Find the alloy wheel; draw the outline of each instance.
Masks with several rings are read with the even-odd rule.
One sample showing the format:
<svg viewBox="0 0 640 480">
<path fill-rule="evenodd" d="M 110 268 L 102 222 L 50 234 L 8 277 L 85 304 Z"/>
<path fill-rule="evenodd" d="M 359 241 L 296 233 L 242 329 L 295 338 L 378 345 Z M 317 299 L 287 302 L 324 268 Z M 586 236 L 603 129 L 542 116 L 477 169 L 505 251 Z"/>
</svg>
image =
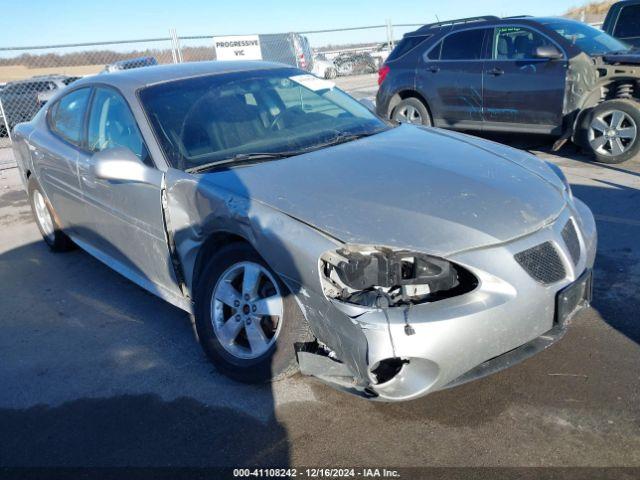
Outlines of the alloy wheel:
<svg viewBox="0 0 640 480">
<path fill-rule="evenodd" d="M 637 125 L 631 116 L 624 112 L 619 110 L 611 110 L 601 113 L 592 119 L 588 132 L 588 140 L 591 147 L 596 153 L 605 156 L 616 157 L 628 151 L 633 145 L 637 136 Z"/>
<path fill-rule="evenodd" d="M 397 108 L 394 114 L 394 119 L 400 123 L 422 124 L 422 116 L 418 110 L 412 105 L 402 105 Z"/>
<path fill-rule="evenodd" d="M 33 192 L 33 201 L 36 218 L 46 240 L 52 244 L 55 240 L 55 231 L 52 218 L 43 196 L 38 189 Z"/>
<path fill-rule="evenodd" d="M 240 262 L 229 267 L 220 277 L 213 291 L 211 302 L 211 322 L 218 341 L 228 353 L 239 359 L 251 360 L 266 354 L 276 341 L 281 330 L 284 307 L 282 293 L 277 282 L 270 272 L 260 264 L 252 262 Z"/>
</svg>

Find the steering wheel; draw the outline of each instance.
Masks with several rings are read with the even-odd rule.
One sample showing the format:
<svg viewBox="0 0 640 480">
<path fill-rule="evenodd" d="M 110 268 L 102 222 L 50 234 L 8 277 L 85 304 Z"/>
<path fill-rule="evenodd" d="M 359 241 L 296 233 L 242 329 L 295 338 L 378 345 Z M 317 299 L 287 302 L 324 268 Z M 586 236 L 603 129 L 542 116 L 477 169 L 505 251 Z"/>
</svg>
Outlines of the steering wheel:
<svg viewBox="0 0 640 480">
<path fill-rule="evenodd" d="M 278 127 L 278 122 L 282 119 L 283 115 L 287 112 L 286 108 L 285 110 L 279 112 L 270 123 L 267 129 L 271 131 L 274 130 L 277 125 Z"/>
</svg>

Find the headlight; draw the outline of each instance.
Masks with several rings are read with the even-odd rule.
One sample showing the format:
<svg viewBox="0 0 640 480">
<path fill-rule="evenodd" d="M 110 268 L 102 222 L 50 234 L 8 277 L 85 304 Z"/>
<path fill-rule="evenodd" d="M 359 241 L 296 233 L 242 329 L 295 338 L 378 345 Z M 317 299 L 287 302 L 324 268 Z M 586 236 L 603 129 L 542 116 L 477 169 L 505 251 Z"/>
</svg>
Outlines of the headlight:
<svg viewBox="0 0 640 480">
<path fill-rule="evenodd" d="M 556 174 L 560 179 L 564 185 L 566 191 L 570 198 L 572 198 L 572 192 L 571 187 L 565 175 L 561 169 L 556 165 L 553 163 L 546 161 L 548 162 L 545 162 Z"/>
<path fill-rule="evenodd" d="M 327 252 L 320 258 L 320 270 L 324 293 L 327 297 L 354 304 L 372 307 L 379 306 L 381 296 L 389 306 L 428 302 L 463 294 L 475 288 L 477 280 L 472 274 L 462 267 L 444 259 L 421 253 L 380 247 L 346 246 L 338 250 Z"/>
</svg>

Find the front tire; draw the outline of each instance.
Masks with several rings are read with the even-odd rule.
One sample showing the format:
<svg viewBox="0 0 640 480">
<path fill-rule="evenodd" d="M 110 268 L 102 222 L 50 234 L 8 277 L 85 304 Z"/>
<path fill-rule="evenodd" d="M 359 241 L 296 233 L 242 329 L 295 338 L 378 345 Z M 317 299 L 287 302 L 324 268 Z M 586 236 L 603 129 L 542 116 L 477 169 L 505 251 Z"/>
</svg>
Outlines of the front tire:
<svg viewBox="0 0 640 480">
<path fill-rule="evenodd" d="M 52 207 L 49 203 L 35 178 L 32 176 L 28 179 L 27 189 L 31 206 L 37 225 L 44 240 L 53 252 L 65 252 L 73 249 L 75 245 L 71 239 L 62 231 Z"/>
<path fill-rule="evenodd" d="M 391 119 L 399 123 L 405 123 L 428 126 L 432 125 L 430 116 L 426 106 L 417 98 L 413 97 L 402 99 L 394 108 L 391 115 Z"/>
<path fill-rule="evenodd" d="M 628 160 L 637 155 L 640 150 L 640 103 L 630 100 L 611 100 L 603 102 L 586 113 L 581 123 L 580 134 L 582 145 L 590 151 L 595 157 L 596 161 L 608 164 L 617 164 Z"/>
<path fill-rule="evenodd" d="M 284 284 L 250 245 L 238 241 L 223 247 L 210 258 L 200 276 L 201 280 L 196 288 L 195 326 L 201 346 L 220 372 L 236 380 L 247 383 L 258 383 L 272 381 L 291 375 L 297 371 L 297 364 L 294 343 L 314 340 L 306 321 L 293 296 Z"/>
</svg>

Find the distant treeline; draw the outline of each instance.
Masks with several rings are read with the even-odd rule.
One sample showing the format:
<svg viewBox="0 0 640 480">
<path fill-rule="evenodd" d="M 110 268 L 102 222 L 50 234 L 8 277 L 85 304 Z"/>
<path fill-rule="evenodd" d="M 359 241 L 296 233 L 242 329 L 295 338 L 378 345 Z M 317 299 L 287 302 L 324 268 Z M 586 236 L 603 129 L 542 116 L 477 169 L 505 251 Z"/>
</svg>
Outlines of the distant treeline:
<svg viewBox="0 0 640 480">
<path fill-rule="evenodd" d="M 172 49 L 142 49 L 126 52 L 120 52 L 112 50 L 87 50 L 64 53 L 44 53 L 40 54 L 24 53 L 14 57 L 0 58 L 0 66 L 13 66 L 22 65 L 28 68 L 45 68 L 66 67 L 88 65 L 107 65 L 117 61 L 146 56 L 153 56 L 161 63 L 172 63 Z M 183 61 L 199 61 L 216 59 L 213 46 L 181 46 Z M 319 52 L 372 46 L 372 42 L 367 43 L 333 44 L 315 48 Z"/>
<path fill-rule="evenodd" d="M 25 53 L 15 57 L 5 58 L 0 58 L 0 66 L 8 66 L 23 65 L 29 68 L 43 68 L 109 64 L 117 61 L 146 56 L 153 56 L 161 63 L 172 63 L 172 53 L 170 49 L 145 49 L 126 52 L 119 52 L 111 50 L 88 50 L 61 54 L 57 53 L 33 54 Z M 214 47 L 198 46 L 199 47 L 182 47 L 181 49 L 184 61 L 195 61 L 210 60 L 214 58 Z"/>
</svg>

